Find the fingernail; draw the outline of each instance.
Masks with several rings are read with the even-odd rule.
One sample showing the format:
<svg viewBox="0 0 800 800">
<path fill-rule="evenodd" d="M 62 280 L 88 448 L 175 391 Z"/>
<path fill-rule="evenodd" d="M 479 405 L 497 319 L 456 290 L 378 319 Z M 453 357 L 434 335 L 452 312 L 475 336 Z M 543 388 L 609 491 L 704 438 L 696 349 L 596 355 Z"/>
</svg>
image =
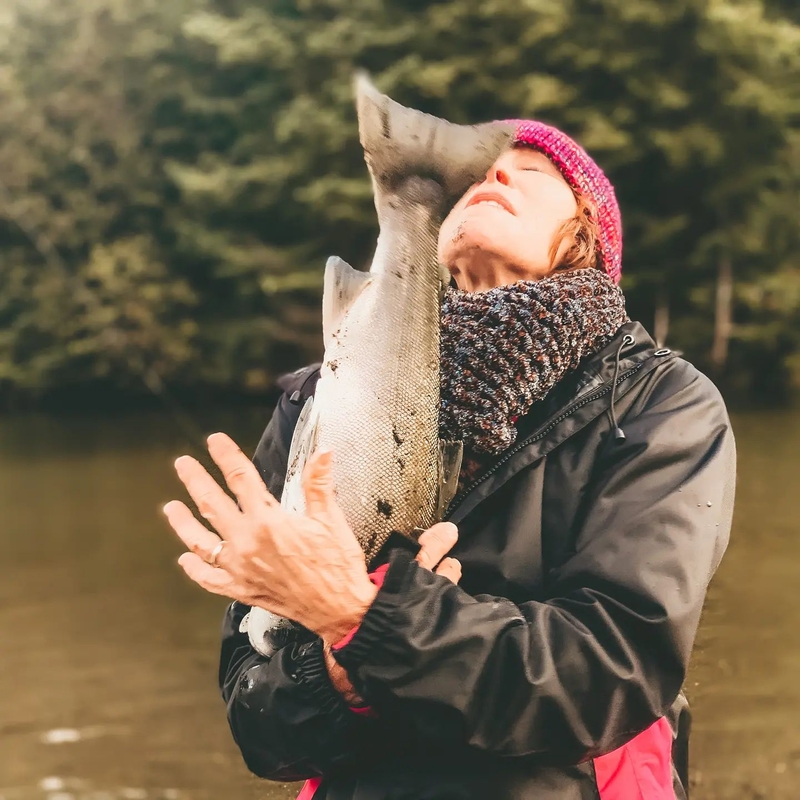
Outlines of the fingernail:
<svg viewBox="0 0 800 800">
<path fill-rule="evenodd" d="M 182 455 L 176 459 L 174 463 L 174 466 L 178 471 L 182 466 L 186 466 L 192 460 L 191 456 L 186 455 Z"/>
</svg>

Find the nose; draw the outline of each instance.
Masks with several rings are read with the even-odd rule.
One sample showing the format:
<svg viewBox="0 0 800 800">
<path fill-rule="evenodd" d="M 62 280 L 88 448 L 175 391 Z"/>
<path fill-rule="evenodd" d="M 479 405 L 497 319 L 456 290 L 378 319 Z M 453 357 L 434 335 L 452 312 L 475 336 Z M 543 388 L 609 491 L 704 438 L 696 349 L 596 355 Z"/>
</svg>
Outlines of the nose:
<svg viewBox="0 0 800 800">
<path fill-rule="evenodd" d="M 509 172 L 505 170 L 502 166 L 495 164 L 487 171 L 486 179 L 486 183 L 490 183 L 497 182 L 506 186 L 510 185 L 510 179 Z"/>
</svg>

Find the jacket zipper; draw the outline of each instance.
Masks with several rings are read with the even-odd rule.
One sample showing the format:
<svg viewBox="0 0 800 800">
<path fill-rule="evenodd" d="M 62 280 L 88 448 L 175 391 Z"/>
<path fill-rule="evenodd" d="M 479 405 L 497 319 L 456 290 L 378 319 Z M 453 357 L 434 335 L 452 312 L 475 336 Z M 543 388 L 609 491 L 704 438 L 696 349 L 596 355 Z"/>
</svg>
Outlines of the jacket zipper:
<svg viewBox="0 0 800 800">
<path fill-rule="evenodd" d="M 529 445 L 543 438 L 555 427 L 585 405 L 611 392 L 614 385 L 618 386 L 639 370 L 645 362 L 641 362 L 618 377 L 616 383 L 610 383 L 584 398 L 573 406 L 564 411 L 557 417 L 551 420 L 543 429 L 527 438 L 507 452 L 494 466 L 466 488 L 453 499 L 447 508 L 443 517 L 443 521 L 448 519 L 469 494 L 490 477 L 514 455 Z"/>
</svg>

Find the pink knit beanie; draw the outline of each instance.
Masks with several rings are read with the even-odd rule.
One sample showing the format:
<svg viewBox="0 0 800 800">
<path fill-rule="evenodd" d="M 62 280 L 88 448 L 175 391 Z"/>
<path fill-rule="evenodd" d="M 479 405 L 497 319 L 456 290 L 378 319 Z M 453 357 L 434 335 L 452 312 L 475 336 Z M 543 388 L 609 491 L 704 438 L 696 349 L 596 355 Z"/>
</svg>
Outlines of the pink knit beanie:
<svg viewBox="0 0 800 800">
<path fill-rule="evenodd" d="M 519 120 L 506 120 L 517 127 L 514 143 L 537 149 L 549 158 L 559 170 L 571 187 L 589 200 L 595 206 L 599 230 L 598 253 L 604 271 L 618 284 L 621 276 L 622 232 L 621 217 L 613 186 L 600 168 L 581 146 L 558 129 L 537 121 Z"/>
</svg>

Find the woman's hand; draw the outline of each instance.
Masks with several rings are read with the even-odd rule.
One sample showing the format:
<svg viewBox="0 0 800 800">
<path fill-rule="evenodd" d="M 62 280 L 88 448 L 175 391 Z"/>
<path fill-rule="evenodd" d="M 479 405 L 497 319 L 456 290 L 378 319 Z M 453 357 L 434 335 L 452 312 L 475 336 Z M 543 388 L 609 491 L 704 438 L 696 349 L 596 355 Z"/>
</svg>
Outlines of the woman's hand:
<svg viewBox="0 0 800 800">
<path fill-rule="evenodd" d="M 268 491 L 254 466 L 228 436 L 217 432 L 208 438 L 208 450 L 240 504 L 236 504 L 196 460 L 184 455 L 175 462 L 177 473 L 202 515 L 218 533 L 219 537 L 198 522 L 184 502 L 172 501 L 164 507 L 169 523 L 191 552 L 183 554 L 178 561 L 189 577 L 204 589 L 297 621 L 329 643 L 336 643 L 360 623 L 378 591 L 368 577 L 362 550 L 335 499 L 330 467 L 331 453 L 319 451 L 309 460 L 302 478 L 306 501 L 306 515 L 288 514 Z"/>
<path fill-rule="evenodd" d="M 462 573 L 460 562 L 454 558 L 446 557 L 458 541 L 458 531 L 455 525 L 449 522 L 442 522 L 433 526 L 422 534 L 418 540 L 421 548 L 416 557 L 417 564 L 427 569 L 433 570 L 436 574 L 447 578 L 457 585 L 460 580 Z"/>
</svg>

